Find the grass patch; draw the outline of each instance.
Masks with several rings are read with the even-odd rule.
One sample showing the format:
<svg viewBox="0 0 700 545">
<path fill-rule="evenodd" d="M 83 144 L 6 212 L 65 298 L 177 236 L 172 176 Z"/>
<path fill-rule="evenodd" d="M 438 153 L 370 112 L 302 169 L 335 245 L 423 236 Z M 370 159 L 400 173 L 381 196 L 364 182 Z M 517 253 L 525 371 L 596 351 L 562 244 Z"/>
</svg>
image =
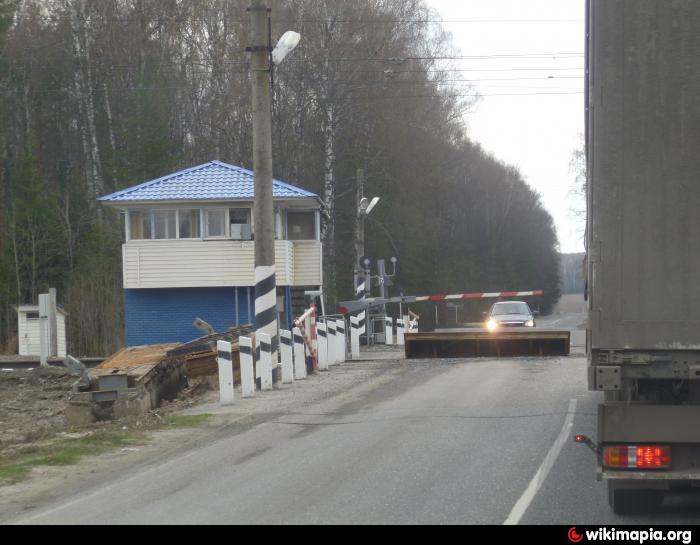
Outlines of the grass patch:
<svg viewBox="0 0 700 545">
<path fill-rule="evenodd" d="M 0 483 L 6 481 L 15 482 L 27 477 L 34 467 L 49 466 L 64 466 L 75 465 L 85 456 L 97 455 L 127 446 L 138 444 L 139 440 L 135 435 L 120 431 L 102 431 L 88 436 L 72 439 L 62 439 L 41 447 L 35 452 L 19 459 L 4 461 L 0 459 Z"/>
<path fill-rule="evenodd" d="M 211 414 L 200 414 L 198 415 L 173 415 L 167 416 L 165 420 L 168 425 L 175 428 L 180 428 L 197 427 L 207 422 L 212 416 Z"/>
</svg>

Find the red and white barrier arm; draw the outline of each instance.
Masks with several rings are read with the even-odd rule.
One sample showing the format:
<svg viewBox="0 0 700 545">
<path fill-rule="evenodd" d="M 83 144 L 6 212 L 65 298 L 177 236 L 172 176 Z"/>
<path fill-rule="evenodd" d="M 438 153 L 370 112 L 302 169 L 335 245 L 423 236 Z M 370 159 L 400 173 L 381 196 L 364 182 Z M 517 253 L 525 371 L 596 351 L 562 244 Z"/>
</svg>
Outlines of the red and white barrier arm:
<svg viewBox="0 0 700 545">
<path fill-rule="evenodd" d="M 415 302 L 436 301 L 463 300 L 468 299 L 482 299 L 493 298 L 516 297 L 543 296 L 543 290 L 534 290 L 536 291 L 513 292 L 478 293 L 462 294 L 439 296 L 434 296 L 416 297 Z"/>
</svg>

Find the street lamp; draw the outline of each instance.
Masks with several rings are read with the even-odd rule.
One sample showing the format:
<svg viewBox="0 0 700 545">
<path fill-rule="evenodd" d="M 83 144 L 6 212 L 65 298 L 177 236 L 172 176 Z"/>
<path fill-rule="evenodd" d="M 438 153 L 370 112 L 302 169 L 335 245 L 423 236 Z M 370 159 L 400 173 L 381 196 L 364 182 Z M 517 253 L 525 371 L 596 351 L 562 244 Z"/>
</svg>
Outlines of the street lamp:
<svg viewBox="0 0 700 545">
<path fill-rule="evenodd" d="M 265 0 L 252 0 L 250 9 L 252 45 L 246 49 L 252 54 L 250 64 L 252 87 L 254 196 L 255 268 L 255 325 L 256 333 L 269 335 L 272 348 L 272 358 L 273 368 L 277 363 L 278 324 L 276 272 L 275 261 L 275 225 L 273 197 L 272 170 L 272 103 L 271 94 L 273 66 L 281 63 L 290 52 L 298 45 L 300 38 L 299 34 L 291 31 L 284 34 L 273 50 L 270 41 L 270 10 L 267 6 Z"/>
<path fill-rule="evenodd" d="M 361 215 L 368 216 L 380 201 L 380 197 L 375 197 L 370 201 L 366 198 L 362 198 L 359 208 L 358 213 Z"/>
<path fill-rule="evenodd" d="M 285 59 L 288 54 L 296 48 L 300 41 L 301 37 L 299 33 L 292 31 L 288 31 L 283 34 L 272 52 L 272 61 L 274 65 L 278 65 Z"/>
</svg>

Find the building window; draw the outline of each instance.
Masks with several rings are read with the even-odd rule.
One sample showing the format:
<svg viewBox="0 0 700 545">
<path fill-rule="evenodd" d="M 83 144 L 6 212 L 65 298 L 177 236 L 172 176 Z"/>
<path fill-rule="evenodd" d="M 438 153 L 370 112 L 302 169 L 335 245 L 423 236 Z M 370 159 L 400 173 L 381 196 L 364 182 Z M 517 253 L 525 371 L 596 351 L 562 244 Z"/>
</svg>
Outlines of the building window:
<svg viewBox="0 0 700 545">
<path fill-rule="evenodd" d="M 288 212 L 287 216 L 288 236 L 288 240 L 316 240 L 316 216 L 315 212 L 310 211 L 306 212 Z"/>
<path fill-rule="evenodd" d="M 222 238 L 226 237 L 226 209 L 211 209 L 206 211 L 206 238 Z"/>
<path fill-rule="evenodd" d="M 130 210 L 129 213 L 130 240 L 148 240 L 152 238 L 151 210 Z"/>
<path fill-rule="evenodd" d="M 229 210 L 229 219 L 231 238 L 235 240 L 252 240 L 251 210 L 248 208 L 233 208 Z"/>
<path fill-rule="evenodd" d="M 197 239 L 201 238 L 201 230 L 200 228 L 201 222 L 199 209 L 183 209 L 178 211 L 179 219 L 179 239 Z"/>
<path fill-rule="evenodd" d="M 38 320 L 40 317 L 38 310 L 37 312 L 27 312 L 26 315 L 26 319 L 29 320 Z"/>
<path fill-rule="evenodd" d="M 177 238 L 176 229 L 176 212 L 173 210 L 158 210 L 152 212 L 153 220 L 153 238 L 158 240 L 175 239 Z"/>
</svg>

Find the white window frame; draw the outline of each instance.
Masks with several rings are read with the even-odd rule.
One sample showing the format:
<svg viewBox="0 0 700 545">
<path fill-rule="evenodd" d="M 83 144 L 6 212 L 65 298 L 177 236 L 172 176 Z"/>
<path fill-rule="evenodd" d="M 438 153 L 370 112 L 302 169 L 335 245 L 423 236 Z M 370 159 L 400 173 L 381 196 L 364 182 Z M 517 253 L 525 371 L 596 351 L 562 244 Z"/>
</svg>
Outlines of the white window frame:
<svg viewBox="0 0 700 545">
<path fill-rule="evenodd" d="M 311 242 L 313 241 L 320 242 L 320 212 L 318 209 L 294 208 L 289 208 L 285 210 L 285 219 L 284 217 L 286 240 L 290 240 L 293 242 Z M 307 239 L 291 240 L 290 235 L 288 215 L 291 213 L 293 214 L 302 213 L 313 213 L 315 226 L 314 230 L 315 234 L 315 238 Z"/>
<path fill-rule="evenodd" d="M 204 241 L 205 240 L 224 240 L 229 238 L 229 215 L 228 208 L 216 207 L 203 209 L 205 214 L 202 214 L 205 231 L 202 231 Z M 208 217 L 210 212 L 220 212 L 223 211 L 224 213 L 223 235 L 210 236 L 208 230 L 209 221 Z"/>
<path fill-rule="evenodd" d="M 178 210 L 173 208 L 163 208 L 161 209 L 158 208 L 154 209 L 150 209 L 151 221 L 151 231 L 153 238 L 149 240 L 160 241 L 179 240 L 179 219 Z M 168 213 L 170 212 L 175 212 L 175 230 L 174 237 L 158 238 L 155 237 L 155 213 Z M 166 232 L 167 230 L 167 219 L 166 221 Z"/>
<path fill-rule="evenodd" d="M 251 229 L 251 236 L 254 232 L 253 205 L 247 205 L 243 206 L 241 205 L 231 205 L 227 207 L 227 216 L 226 223 L 228 232 L 227 234 L 229 239 L 239 242 L 252 242 L 248 240 L 238 239 L 234 239 L 232 234 L 231 227 L 231 210 L 246 210 L 248 215 L 249 223 L 245 225 L 250 225 Z"/>
<path fill-rule="evenodd" d="M 127 228 L 126 237 L 128 242 L 147 242 L 169 240 L 174 240 L 172 239 L 161 239 L 149 238 L 133 239 L 131 229 L 131 213 L 136 212 L 140 213 L 142 217 L 142 232 L 143 230 L 143 223 L 145 218 L 144 214 L 147 210 L 150 216 L 148 216 L 152 237 L 154 234 L 154 222 L 153 213 L 154 209 L 150 207 L 134 207 L 126 210 Z M 172 208 L 167 210 L 173 210 Z"/>
<path fill-rule="evenodd" d="M 203 221 L 204 209 L 197 207 L 194 206 L 190 207 L 183 207 L 177 209 L 177 240 L 183 240 L 190 241 L 203 240 Z M 180 230 L 180 212 L 185 211 L 191 211 L 194 210 L 199 210 L 199 229 L 200 237 L 181 237 Z"/>
</svg>

